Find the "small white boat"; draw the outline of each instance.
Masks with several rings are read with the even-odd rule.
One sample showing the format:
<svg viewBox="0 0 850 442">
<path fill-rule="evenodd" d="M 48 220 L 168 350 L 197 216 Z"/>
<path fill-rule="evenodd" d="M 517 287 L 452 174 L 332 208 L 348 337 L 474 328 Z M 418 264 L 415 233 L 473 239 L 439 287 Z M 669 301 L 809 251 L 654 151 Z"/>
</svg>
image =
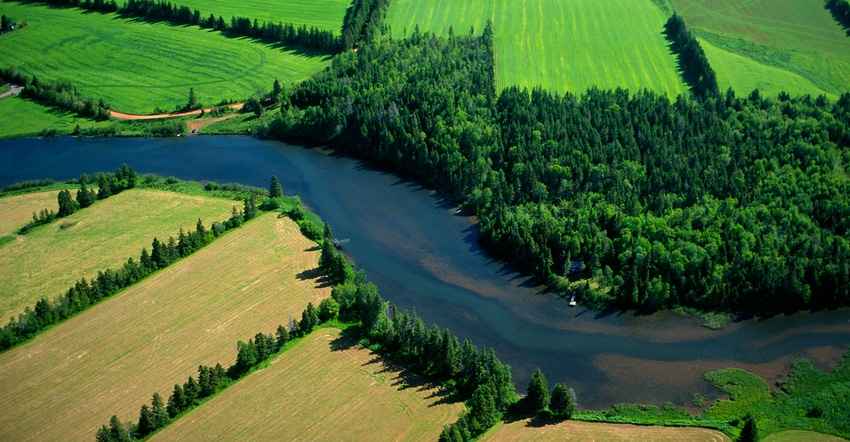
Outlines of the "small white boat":
<svg viewBox="0 0 850 442">
<path fill-rule="evenodd" d="M 570 307 L 574 307 L 577 305 L 575 293 L 573 293 L 570 300 L 569 305 Z"/>
</svg>

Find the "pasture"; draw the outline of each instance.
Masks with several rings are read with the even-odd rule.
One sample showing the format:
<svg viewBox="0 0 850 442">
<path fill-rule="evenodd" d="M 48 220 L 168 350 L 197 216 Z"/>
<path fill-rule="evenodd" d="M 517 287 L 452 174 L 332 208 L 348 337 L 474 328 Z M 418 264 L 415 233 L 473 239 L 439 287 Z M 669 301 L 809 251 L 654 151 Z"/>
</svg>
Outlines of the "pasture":
<svg viewBox="0 0 850 442">
<path fill-rule="evenodd" d="M 676 60 L 662 34 L 668 16 L 651 0 L 630 1 L 627 6 L 619 2 L 586 0 L 564 2 L 555 0 L 514 1 L 502 0 L 487 2 L 468 0 L 447 1 L 393 0 L 386 19 L 396 39 L 413 33 L 417 23 L 420 31 L 446 36 L 451 28 L 456 35 L 465 35 L 473 26 L 476 34 L 481 33 L 488 19 L 493 21 L 496 54 L 497 90 L 513 85 L 531 88 L 537 86 L 562 93 L 568 91 L 579 94 L 594 86 L 603 89 L 626 88 L 633 92 L 646 88 L 673 97 L 686 90 L 677 71 Z"/>
<path fill-rule="evenodd" d="M 644 441 L 648 442 L 663 441 L 699 441 L 712 442 L 731 441 L 730 437 L 719 431 L 704 428 L 688 427 L 673 427 L 643 426 L 624 424 L 614 424 L 574 421 L 566 421 L 555 423 L 540 423 L 527 419 L 506 423 L 500 422 L 478 440 L 482 442 L 497 441 L 504 442 L 542 440 L 574 441 L 578 442 L 590 440 L 608 442 L 621 441 L 637 442 Z"/>
<path fill-rule="evenodd" d="M 185 26 L 180 27 L 121 18 L 114 14 L 85 13 L 77 9 L 62 9 L 5 2 L 1 4 L 3 13 L 29 22 L 27 27 L 0 37 L 0 65 L 17 67 L 26 74 L 44 81 L 69 80 L 84 97 L 102 98 L 116 110 L 124 112 L 150 114 L 158 107 L 170 112 L 188 103 L 190 88 L 194 88 L 197 100 L 205 105 L 213 105 L 225 100 L 239 100 L 271 90 L 275 78 L 285 85 L 300 81 L 329 64 L 329 56 L 299 53 L 241 38 L 227 38 L 218 32 Z"/>
<path fill-rule="evenodd" d="M 280 22 L 284 24 L 291 23 L 298 27 L 302 25 L 323 30 L 329 30 L 339 34 L 346 10 L 351 4 L 351 0 L 258 0 L 250 2 L 238 2 L 223 0 L 181 0 L 178 4 L 182 6 L 186 6 L 193 10 L 198 9 L 201 13 L 203 18 L 207 18 L 212 13 L 217 17 L 222 16 L 228 24 L 231 17 L 236 16 L 246 17 L 264 22 L 276 23 Z"/>
<path fill-rule="evenodd" d="M 118 269 L 132 256 L 137 262 L 143 246 L 151 252 L 151 242 L 154 237 L 167 241 L 169 236 L 177 237 L 180 228 L 193 231 L 199 217 L 208 229 L 214 221 L 223 221 L 229 218 L 233 204 L 241 207 L 241 203 L 225 199 L 191 196 L 162 191 L 132 189 L 108 198 L 70 216 L 38 228 L 3 245 L 0 249 L 0 316 L 5 326 L 10 316 L 16 316 L 43 296 L 52 301 L 82 277 L 90 280 L 107 267 Z M 31 220 L 32 212 L 47 208 L 58 211 L 57 191 L 47 192 L 0 198 L 0 223 L 3 235 L 12 232 Z M 64 229 L 60 226 L 66 222 L 73 225 Z"/>
<path fill-rule="evenodd" d="M 836 436 L 810 431 L 796 430 L 789 430 L 771 434 L 762 438 L 762 442 L 841 442 L 846 440 Z"/>
<path fill-rule="evenodd" d="M 243 379 L 152 437 L 152 441 L 186 440 L 190 441 L 227 440 L 298 440 L 321 441 L 356 440 L 382 441 L 387 440 L 413 440 L 436 441 L 444 425 L 452 424 L 465 409 L 462 402 L 444 395 L 440 388 L 394 365 L 332 328 L 324 328 L 316 331 L 272 361 L 270 366 Z"/>
<path fill-rule="evenodd" d="M 781 81 L 798 75 L 825 94 L 838 95 L 849 90 L 850 78 L 850 40 L 825 8 L 823 0 L 746 0 L 672 0 L 676 9 L 696 36 L 709 43 L 715 50 L 705 50 L 710 62 L 717 72 L 721 90 L 732 87 L 740 94 L 749 94 L 753 89 L 737 89 L 771 81 L 781 84 L 760 92 L 775 96 L 782 88 Z M 798 80 L 783 87 L 790 95 L 809 93 L 810 87 Z M 768 77 L 777 74 L 776 70 L 766 70 L 765 66 L 785 71 L 783 76 L 772 80 Z M 745 63 L 737 60 L 735 56 L 748 58 L 751 62 Z M 756 77 L 753 82 L 741 81 L 745 77 Z"/>
<path fill-rule="evenodd" d="M 96 122 L 92 120 L 78 117 L 73 113 L 56 108 L 49 108 L 29 100 L 25 100 L 18 97 L 9 97 L 0 100 L 0 139 L 37 135 L 46 129 L 54 129 L 70 132 L 78 125 L 82 128 L 100 127 L 110 124 L 105 122 Z"/>
<path fill-rule="evenodd" d="M 259 332 L 271 333 L 290 316 L 299 316 L 308 302 L 318 303 L 329 294 L 330 288 L 318 288 L 316 280 L 303 276 L 305 272 L 316 268 L 319 254 L 291 220 L 265 214 L 131 288 L 48 330 L 29 343 L 0 354 L 0 440 L 16 441 L 39 440 L 92 441 L 96 431 L 115 413 L 122 421 L 137 420 L 141 404 L 150 402 L 153 392 L 158 392 L 167 400 L 175 383 L 184 383 L 189 375 L 197 376 L 198 364 L 228 366 L 235 361 L 237 340 L 247 340 Z"/>
</svg>

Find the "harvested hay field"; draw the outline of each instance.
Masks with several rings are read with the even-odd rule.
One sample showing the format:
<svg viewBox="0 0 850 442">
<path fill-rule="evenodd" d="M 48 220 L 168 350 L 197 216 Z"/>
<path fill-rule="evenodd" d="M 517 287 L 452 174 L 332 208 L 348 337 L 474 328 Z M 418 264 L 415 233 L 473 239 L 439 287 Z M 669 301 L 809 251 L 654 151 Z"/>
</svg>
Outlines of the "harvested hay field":
<svg viewBox="0 0 850 442">
<path fill-rule="evenodd" d="M 331 292 L 308 277 L 317 266 L 319 253 L 291 220 L 265 214 L 139 284 L 103 302 L 72 319 L 45 332 L 29 343 L 0 354 L 0 441 L 52 440 L 92 441 L 96 431 L 115 413 L 122 421 L 137 420 L 141 404 L 150 402 L 152 393 L 157 391 L 167 400 L 175 383 L 184 383 L 189 375 L 196 376 L 198 364 L 230 366 L 235 360 L 237 339 L 246 341 L 259 331 L 269 333 L 291 316 L 299 316 L 308 302 L 318 303 Z"/>
<path fill-rule="evenodd" d="M 623 441 L 636 442 L 645 441 L 649 442 L 664 441 L 704 441 L 709 442 L 732 441 L 729 437 L 719 431 L 701 428 L 687 427 L 682 428 L 672 427 L 644 426 L 573 421 L 568 421 L 557 423 L 539 423 L 533 420 L 526 419 L 509 423 L 499 423 L 478 441 L 523 441 L 540 440 L 577 441 Z"/>
<path fill-rule="evenodd" d="M 22 313 L 25 307 L 32 306 L 42 297 L 53 300 L 81 278 L 90 280 L 107 267 L 118 269 L 132 256 L 137 262 L 143 246 L 151 251 L 151 241 L 155 236 L 166 241 L 171 236 L 177 237 L 180 228 L 194 230 L 197 220 L 201 219 L 208 229 L 214 221 L 223 221 L 229 218 L 232 207 L 241 203 L 224 199 L 182 195 L 172 192 L 134 189 L 120 193 L 60 220 L 34 230 L 2 245 L 0 256 L 0 315 L 5 326 L 9 317 Z M 0 221 L 4 233 L 15 230 L 31 220 L 35 207 L 58 210 L 57 191 L 0 198 Z M 63 223 L 70 226 L 62 228 Z"/>
<path fill-rule="evenodd" d="M 789 430 L 768 435 L 761 440 L 764 442 L 840 442 L 846 440 L 836 436 L 810 431 L 796 430 Z"/>
<path fill-rule="evenodd" d="M 380 441 L 385 440 L 413 440 L 436 441 L 444 425 L 452 423 L 465 408 L 462 402 L 446 396 L 441 389 L 394 365 L 340 333 L 337 329 L 327 328 L 318 330 L 272 361 L 270 366 L 249 376 L 155 435 L 151 441 L 186 440 L 190 441 L 227 440 L 298 440 L 321 441 L 356 440 Z"/>
</svg>

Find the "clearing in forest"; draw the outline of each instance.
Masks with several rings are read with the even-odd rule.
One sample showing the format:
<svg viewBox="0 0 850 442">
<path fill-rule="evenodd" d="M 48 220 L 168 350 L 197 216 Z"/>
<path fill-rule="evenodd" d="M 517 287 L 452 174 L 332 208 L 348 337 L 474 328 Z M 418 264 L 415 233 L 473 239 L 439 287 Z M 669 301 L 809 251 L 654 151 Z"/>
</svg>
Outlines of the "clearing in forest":
<svg viewBox="0 0 850 442">
<path fill-rule="evenodd" d="M 154 236 L 167 243 L 169 236 L 177 238 L 180 228 L 193 231 L 199 218 L 208 229 L 216 221 L 224 221 L 229 218 L 234 205 L 241 207 L 243 203 L 225 199 L 184 195 L 172 192 L 136 189 L 131 189 L 94 204 L 71 215 L 35 229 L 22 236 L 18 235 L 0 246 L 0 318 L 5 318 L 0 326 L 6 325 L 10 316 L 16 316 L 28 306 L 32 307 L 42 296 L 51 301 L 66 292 L 69 287 L 82 278 L 90 281 L 106 268 L 120 269 L 131 256 L 137 263 L 143 247 L 150 251 Z M 8 234 L 32 220 L 32 212 L 47 208 L 58 211 L 57 190 L 4 198 L 0 198 L 0 224 L 3 234 Z M 72 197 L 76 195 L 76 190 L 71 190 Z"/>
<path fill-rule="evenodd" d="M 2 36 L 3 42 L 0 46 L 0 66 L 18 68 L 24 73 L 44 81 L 69 80 L 83 97 L 91 96 L 111 104 L 113 109 L 127 113 L 150 114 L 158 107 L 170 112 L 188 103 L 190 87 L 194 89 L 198 102 L 208 106 L 217 104 L 224 100 L 241 100 L 262 91 L 269 92 L 276 78 L 285 86 L 308 77 L 328 65 L 330 56 L 306 54 L 302 51 L 286 51 L 277 46 L 259 43 L 245 38 L 229 38 L 218 32 L 191 26 L 172 26 L 164 22 L 150 23 L 136 19 L 124 19 L 115 14 L 92 13 L 73 8 L 63 8 L 4 2 L 4 15 L 28 21 L 28 26 Z"/>
<path fill-rule="evenodd" d="M 673 427 L 645 426 L 574 421 L 567 421 L 549 424 L 536 424 L 533 420 L 525 419 L 508 423 L 499 423 L 478 440 L 482 442 L 497 441 L 501 442 L 539 440 L 577 441 L 576 442 L 589 440 L 607 442 L 620 441 L 624 442 L 687 441 L 721 442 L 732 441 L 728 436 L 719 431 L 704 428 L 688 427 Z"/>
<path fill-rule="evenodd" d="M 850 90 L 850 39 L 824 6 L 824 0 L 672 0 L 677 12 L 700 41 L 712 66 L 716 71 L 721 91 L 731 87 L 740 95 L 748 94 L 757 87 L 763 96 L 775 96 L 783 90 L 792 95 L 808 94 L 815 95 L 824 93 L 833 97 Z"/>
<path fill-rule="evenodd" d="M 379 441 L 388 440 L 437 440 L 444 426 L 453 423 L 466 408 L 460 400 L 446 395 L 444 390 L 389 362 L 332 328 L 324 328 L 316 331 L 272 361 L 270 366 L 243 379 L 152 437 L 151 441 L 268 440 L 299 440 L 322 441 L 357 440 Z"/>
<path fill-rule="evenodd" d="M 271 333 L 291 316 L 299 318 L 308 301 L 316 305 L 329 295 L 330 289 L 317 287 L 317 281 L 308 277 L 317 266 L 319 252 L 312 241 L 305 238 L 294 221 L 271 214 L 264 215 L 229 233 L 194 254 L 175 263 L 133 287 L 119 293 L 73 318 L 46 331 L 30 342 L 0 354 L 0 440 L 18 441 L 37 440 L 92 441 L 97 430 L 115 414 L 123 421 L 138 420 L 140 405 L 150 403 L 153 392 L 159 392 L 166 401 L 176 383 L 183 384 L 190 375 L 197 377 L 198 364 L 230 366 L 235 360 L 237 340 L 246 341 L 258 332 Z"/>
<path fill-rule="evenodd" d="M 493 22 L 496 55 L 497 91 L 512 85 L 531 88 L 539 85 L 553 92 L 570 92 L 580 94 L 594 86 L 602 89 L 627 88 L 632 92 L 647 89 L 673 97 L 686 90 L 677 71 L 676 59 L 662 33 L 669 14 L 651 0 L 632 1 L 627 4 L 613 1 L 579 0 L 572 1 L 546 0 L 519 1 L 499 0 L 488 2 L 469 0 L 393 0 L 386 17 L 394 37 L 410 36 L 418 24 L 420 32 L 447 35 L 451 26 L 454 35 L 466 35 L 472 26 L 477 36 L 481 33 L 488 19 Z"/>
</svg>

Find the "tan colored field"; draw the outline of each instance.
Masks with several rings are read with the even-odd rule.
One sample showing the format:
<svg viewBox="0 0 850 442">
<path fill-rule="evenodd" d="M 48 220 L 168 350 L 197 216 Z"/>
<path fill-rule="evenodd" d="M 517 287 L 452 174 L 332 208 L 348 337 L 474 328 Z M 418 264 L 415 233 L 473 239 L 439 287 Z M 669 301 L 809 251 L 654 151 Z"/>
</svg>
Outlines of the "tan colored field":
<svg viewBox="0 0 850 442">
<path fill-rule="evenodd" d="M 843 442 L 845 439 L 839 437 L 811 431 L 795 430 L 789 430 L 768 435 L 761 440 L 764 442 Z"/>
<path fill-rule="evenodd" d="M 131 255 L 137 261 L 143 246 L 150 250 L 153 236 L 164 240 L 177 235 L 181 227 L 187 230 L 194 229 L 199 217 L 208 229 L 214 221 L 223 221 L 227 219 L 234 204 L 241 207 L 241 203 L 223 199 L 182 195 L 171 192 L 135 189 L 123 192 L 63 219 L 36 229 L 2 246 L 0 256 L 0 325 L 6 325 L 9 317 L 17 315 L 43 297 L 53 300 L 83 276 L 89 280 L 108 267 L 119 268 Z M 5 232 L 13 231 L 30 220 L 35 207 L 43 207 L 48 200 L 53 211 L 58 209 L 57 195 L 56 191 L 0 199 L 0 224 Z M 74 223 L 69 228 L 61 229 L 63 222 Z"/>
<path fill-rule="evenodd" d="M 536 425 L 531 420 L 527 419 L 506 424 L 499 423 L 478 441 L 497 441 L 501 442 L 510 441 L 623 441 L 635 442 L 644 441 L 650 442 L 663 441 L 732 441 L 729 437 L 718 431 L 708 429 L 689 427 L 682 428 L 599 423 L 591 422 L 568 421 L 549 425 Z"/>
<path fill-rule="evenodd" d="M 93 441 L 96 430 L 116 413 L 122 421 L 137 420 L 140 406 L 149 402 L 155 390 L 167 399 L 175 383 L 183 383 L 190 374 L 196 376 L 198 364 L 230 366 L 235 360 L 236 341 L 250 339 L 258 330 L 270 334 L 291 315 L 298 317 L 308 302 L 316 304 L 329 295 L 329 288 L 317 288 L 317 281 L 297 276 L 317 267 L 318 253 L 291 220 L 266 214 L 150 278 L 38 336 L 34 341 L 0 355 L 0 441 L 50 440 Z"/>
<path fill-rule="evenodd" d="M 341 440 L 356 441 L 410 440 L 436 441 L 444 425 L 454 422 L 465 409 L 463 403 L 443 396 L 440 389 L 397 367 L 345 337 L 337 329 L 320 329 L 274 360 L 270 366 L 247 377 L 155 435 L 151 441 L 272 440 L 337 441 Z"/>
<path fill-rule="evenodd" d="M 58 191 L 43 192 L 33 193 L 10 197 L 0 198 L 0 235 L 12 234 L 29 221 L 31 221 L 33 212 L 39 212 L 43 209 L 58 211 L 58 206 L 57 197 Z"/>
</svg>

